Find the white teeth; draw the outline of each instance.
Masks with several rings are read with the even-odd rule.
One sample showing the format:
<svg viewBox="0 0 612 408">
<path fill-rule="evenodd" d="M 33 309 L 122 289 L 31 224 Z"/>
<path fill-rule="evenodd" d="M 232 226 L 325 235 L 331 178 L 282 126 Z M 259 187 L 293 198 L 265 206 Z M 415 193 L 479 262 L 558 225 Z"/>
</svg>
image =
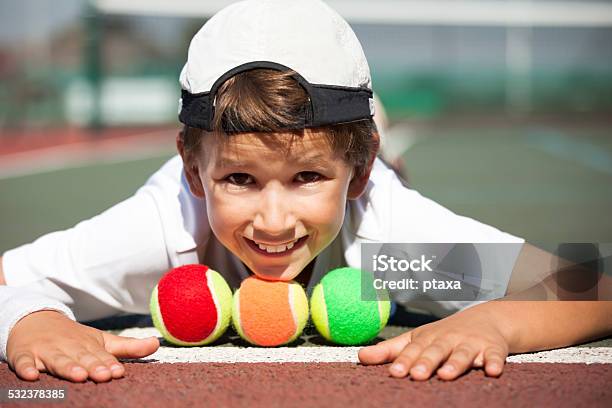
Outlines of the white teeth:
<svg viewBox="0 0 612 408">
<path fill-rule="evenodd" d="M 283 252 L 290 249 L 294 246 L 297 241 L 298 240 L 295 240 L 291 242 L 290 243 L 278 246 L 271 246 L 260 243 L 255 242 L 261 250 L 264 250 L 269 253 L 276 253 Z"/>
</svg>

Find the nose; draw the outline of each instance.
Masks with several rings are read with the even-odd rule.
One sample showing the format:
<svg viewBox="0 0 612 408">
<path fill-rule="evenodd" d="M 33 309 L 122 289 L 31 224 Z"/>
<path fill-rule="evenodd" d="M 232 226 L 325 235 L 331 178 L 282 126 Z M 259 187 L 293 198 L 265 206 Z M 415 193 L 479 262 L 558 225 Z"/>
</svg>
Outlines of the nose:
<svg viewBox="0 0 612 408">
<path fill-rule="evenodd" d="M 271 240 L 284 239 L 286 235 L 290 239 L 293 235 L 296 223 L 296 219 L 293 213 L 291 200 L 281 191 L 283 187 L 273 186 L 267 186 L 263 189 L 259 198 L 258 209 L 253 221 L 253 226 L 255 233 L 260 235 L 260 239 L 264 239 L 264 236 Z"/>
</svg>

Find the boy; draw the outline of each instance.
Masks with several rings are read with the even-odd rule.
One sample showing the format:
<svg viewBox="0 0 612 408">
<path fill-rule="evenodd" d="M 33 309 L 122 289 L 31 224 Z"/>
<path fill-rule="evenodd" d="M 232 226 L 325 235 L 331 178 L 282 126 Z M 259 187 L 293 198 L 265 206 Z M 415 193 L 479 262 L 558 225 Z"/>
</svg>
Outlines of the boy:
<svg viewBox="0 0 612 408">
<path fill-rule="evenodd" d="M 212 18 L 193 39 L 181 80 L 183 90 L 180 119 L 185 126 L 177 138 L 179 156 L 166 163 L 133 197 L 67 231 L 54 233 L 4 254 L 1 264 L 7 286 L 0 286 L 0 352 L 21 379 L 36 380 L 41 369 L 72 381 L 106 381 L 123 376 L 124 368 L 116 358 L 138 358 L 154 353 L 160 345 L 155 337 L 141 340 L 117 337 L 79 324 L 73 320 L 92 320 L 122 312 L 147 313 L 149 294 L 160 277 L 171 267 L 199 261 L 221 272 L 234 288 L 251 272 L 266 279 L 297 280 L 312 287 L 326 271 L 341 265 L 359 266 L 361 242 L 524 242 L 518 238 L 453 213 L 404 187 L 394 173 L 376 158 L 379 141 L 372 119 L 370 74 L 360 44 L 346 23 L 320 1 L 249 0 L 231 5 Z M 611 328 L 609 313 L 598 304 L 564 305 L 493 302 L 477 306 L 359 352 L 361 361 L 369 365 L 395 361 L 390 369 L 393 376 L 426 379 L 444 361 L 438 376 L 451 380 L 473 366 L 484 366 L 488 375 L 500 375 L 507 352 L 560 346 L 603 334 Z M 444 316 L 466 306 L 460 302 L 430 302 L 432 311 Z M 545 327 L 550 317 L 577 324 L 577 335 Z M 574 311 L 591 313 L 595 321 L 588 322 Z M 532 314 L 515 320 L 521 308 Z M 497 289 L 498 298 L 505 294 L 505 286 Z M 546 331 L 531 335 L 538 325 Z M 507 282 L 509 276 L 498 276 L 500 282 Z"/>
</svg>

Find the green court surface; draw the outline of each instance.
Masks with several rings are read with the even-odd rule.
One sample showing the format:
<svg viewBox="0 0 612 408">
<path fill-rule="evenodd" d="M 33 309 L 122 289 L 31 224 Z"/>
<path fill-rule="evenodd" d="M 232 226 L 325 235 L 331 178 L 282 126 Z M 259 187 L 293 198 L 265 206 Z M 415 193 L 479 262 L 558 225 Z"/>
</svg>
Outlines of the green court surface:
<svg viewBox="0 0 612 408">
<path fill-rule="evenodd" d="M 93 216 L 132 195 L 147 179 L 155 171 L 172 155 L 166 154 L 161 157 L 115 163 L 93 163 L 87 166 L 71 168 L 12 178 L 0 179 L 0 252 L 30 241 L 45 233 L 70 227 L 80 221 Z"/>
<path fill-rule="evenodd" d="M 532 241 L 555 242 L 612 242 L 612 129 L 608 126 L 563 128 L 552 126 L 519 126 L 512 128 L 463 127 L 459 129 L 446 125 L 419 128 L 411 133 L 419 135 L 404 156 L 409 181 L 414 188 L 458 213 L 472 217 Z M 158 157 L 102 163 L 22 176 L 0 178 L 0 252 L 32 240 L 43 233 L 70 227 L 79 221 L 94 215 L 131 195 L 173 153 L 165 152 Z"/>
<path fill-rule="evenodd" d="M 612 242 L 612 127 L 562 129 L 532 126 L 493 130 L 484 128 L 458 131 L 453 129 L 424 131 L 405 156 L 409 179 L 413 187 L 422 193 L 458 213 L 472 217 L 533 242 Z"/>
</svg>

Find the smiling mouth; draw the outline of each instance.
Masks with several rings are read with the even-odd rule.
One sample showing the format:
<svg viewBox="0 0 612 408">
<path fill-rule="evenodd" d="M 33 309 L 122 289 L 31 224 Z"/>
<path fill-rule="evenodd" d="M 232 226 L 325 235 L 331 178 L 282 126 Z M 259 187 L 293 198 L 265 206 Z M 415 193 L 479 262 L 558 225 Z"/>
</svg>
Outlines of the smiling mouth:
<svg viewBox="0 0 612 408">
<path fill-rule="evenodd" d="M 307 235 L 298 239 L 285 244 L 276 246 L 261 244 L 259 244 L 252 240 L 245 237 L 244 238 L 249 246 L 256 252 L 263 255 L 273 257 L 281 257 L 290 254 L 303 246 L 309 236 Z"/>
</svg>

